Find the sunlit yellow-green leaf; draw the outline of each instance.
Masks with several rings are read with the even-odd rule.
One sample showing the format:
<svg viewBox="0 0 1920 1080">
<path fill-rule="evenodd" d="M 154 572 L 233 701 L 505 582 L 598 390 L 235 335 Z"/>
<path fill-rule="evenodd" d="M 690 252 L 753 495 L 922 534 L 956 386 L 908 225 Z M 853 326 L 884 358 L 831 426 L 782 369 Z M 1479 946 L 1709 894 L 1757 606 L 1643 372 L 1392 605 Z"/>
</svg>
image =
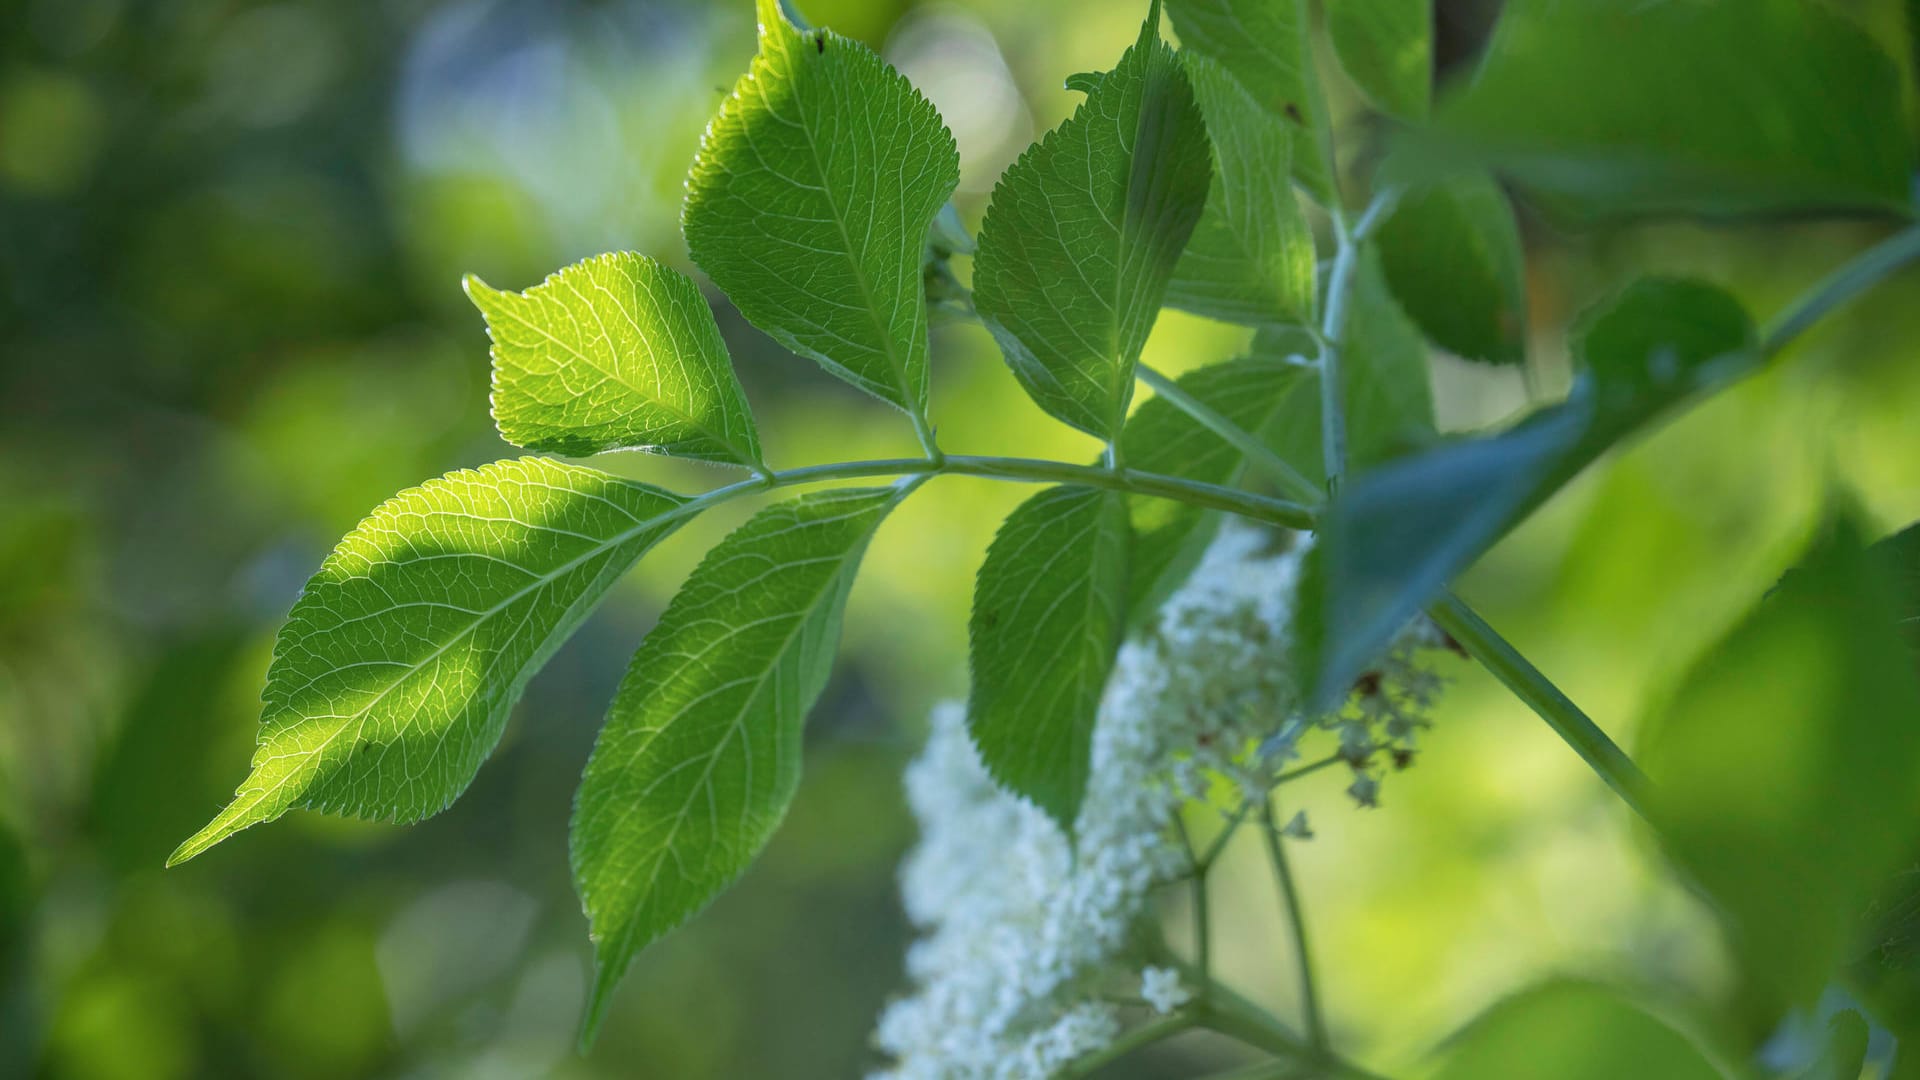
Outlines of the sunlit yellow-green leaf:
<svg viewBox="0 0 1920 1080">
<path fill-rule="evenodd" d="M 525 683 L 600 600 L 615 579 L 680 522 L 678 495 L 596 471 L 539 458 L 522 458 L 451 474 L 395 496 L 352 530 L 308 583 L 276 641 L 252 771 L 229 806 L 173 853 L 170 865 L 193 857 L 238 831 L 298 807 L 382 821 L 413 822 L 442 810 L 464 790 L 496 742 Z"/>
<path fill-rule="evenodd" d="M 800 779 L 801 724 L 829 676 L 847 594 L 873 532 L 911 487 L 829 491 L 780 502 L 762 511 L 709 552 L 644 640 L 618 690 L 578 790 L 571 830 L 572 873 L 592 926 L 597 972 L 582 1032 L 589 1041 L 634 954 L 699 911 L 746 868 L 780 823 Z"/>
<path fill-rule="evenodd" d="M 466 280 L 467 294 L 486 317 L 494 348 L 493 414 L 503 437 L 517 445 L 579 457 L 612 449 L 641 449 L 682 457 L 758 466 L 760 455 L 756 431 L 714 318 L 695 284 L 685 276 L 642 255 L 615 252 L 573 264 L 523 293 L 497 291 L 471 275 Z"/>
</svg>

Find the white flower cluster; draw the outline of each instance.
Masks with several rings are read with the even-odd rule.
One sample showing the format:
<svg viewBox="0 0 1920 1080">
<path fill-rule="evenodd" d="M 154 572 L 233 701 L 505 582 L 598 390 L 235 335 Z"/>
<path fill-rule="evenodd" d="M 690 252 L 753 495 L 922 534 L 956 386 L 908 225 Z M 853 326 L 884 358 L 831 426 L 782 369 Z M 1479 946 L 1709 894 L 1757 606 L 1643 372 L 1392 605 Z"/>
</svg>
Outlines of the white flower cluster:
<svg viewBox="0 0 1920 1080">
<path fill-rule="evenodd" d="M 1360 780 L 1378 784 L 1371 770 L 1376 747 L 1411 754 L 1411 736 L 1438 683 L 1414 661 L 1414 642 L 1399 643 L 1346 711 L 1309 723 L 1296 716 L 1297 694 L 1286 672 L 1284 634 L 1305 548 L 1251 527 L 1229 524 L 1188 581 L 1162 608 L 1155 628 L 1119 653 L 1093 736 L 1091 774 L 1072 843 L 1042 811 L 994 786 L 968 739 L 962 705 L 937 707 L 927 747 L 905 775 L 909 800 L 923 833 L 900 873 L 906 912 L 922 933 L 907 955 L 913 993 L 892 1003 L 881 1016 L 874 1042 L 893 1062 L 870 1080 L 1042 1080 L 1115 1039 L 1123 1027 L 1119 998 L 1132 989 L 1156 1011 L 1177 1009 L 1190 995 L 1173 970 L 1124 966 L 1121 960 L 1149 911 L 1151 890 L 1189 870 L 1189 854 L 1171 827 L 1183 802 L 1206 798 L 1218 775 L 1228 776 L 1251 798 L 1265 792 L 1305 728 L 1317 725 L 1365 733 L 1342 752 Z M 1287 827 L 1296 838 L 1311 836 L 1302 818 Z M 1373 787 L 1354 797 L 1371 804 Z"/>
</svg>

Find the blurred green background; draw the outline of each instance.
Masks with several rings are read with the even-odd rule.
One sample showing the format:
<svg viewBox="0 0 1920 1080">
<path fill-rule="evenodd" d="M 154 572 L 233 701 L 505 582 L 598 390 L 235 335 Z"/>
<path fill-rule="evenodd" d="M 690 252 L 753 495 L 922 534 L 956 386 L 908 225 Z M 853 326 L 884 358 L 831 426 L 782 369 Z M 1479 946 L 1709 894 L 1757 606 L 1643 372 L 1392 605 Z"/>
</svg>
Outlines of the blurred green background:
<svg viewBox="0 0 1920 1080">
<path fill-rule="evenodd" d="M 589 954 L 564 855 L 571 791 L 625 659 L 688 567 L 746 508 L 692 525 L 650 558 L 532 685 L 499 751 L 453 810 L 413 828 L 370 827 L 297 813 L 172 873 L 159 865 L 244 776 L 272 636 L 302 582 L 337 538 L 390 493 L 448 470 L 512 455 L 488 424 L 486 334 L 457 287 L 463 271 L 518 289 L 589 253 L 630 248 L 682 263 L 680 183 L 705 121 L 754 49 L 749 0 L 284 0 L 9 0 L 0 7 L 0 1074 L 89 1078 L 419 1076 L 846 1077 L 873 1065 L 868 1025 L 898 981 L 908 932 L 893 895 L 893 865 L 913 836 L 897 783 L 930 703 L 964 689 L 964 622 L 974 567 L 1017 488 L 945 478 L 894 516 L 876 543 L 853 602 L 843 663 L 809 730 L 808 778 L 784 830 L 739 887 L 637 962 L 591 1057 L 569 1051 Z M 1570 751 L 1485 676 L 1460 664 L 1438 728 L 1376 813 L 1352 811 L 1331 774 L 1299 787 L 1320 836 L 1299 856 L 1335 1031 L 1356 1057 L 1394 1069 L 1502 994 L 1550 973 L 1629 979 L 1697 1003 L 1727 992 L 1727 964 L 1706 911 L 1666 877 L 1648 840 Z M 1836 485 L 1851 490 L 1884 529 L 1920 518 L 1920 281 L 1909 275 L 1825 326 L 1776 369 L 1672 423 L 1591 472 L 1469 574 L 1461 590 L 1625 744 L 1638 718 L 1792 561 Z M 807 0 L 806 14 L 880 48 L 940 106 L 962 149 L 961 208 L 975 222 L 999 169 L 1072 108 L 1064 76 L 1109 65 L 1134 35 L 1143 5 L 1102 0 Z M 1641 272 L 1694 272 L 1734 289 L 1763 316 L 1885 230 L 1872 224 L 1658 225 L 1569 234 L 1524 211 L 1535 355 L 1525 378 L 1435 358 L 1442 425 L 1470 429 L 1561 392 L 1568 374 L 1559 332 L 1581 309 Z M 720 320 L 777 465 L 912 452 L 906 421 L 779 350 L 722 305 Z M 1028 405 L 981 330 L 956 326 L 936 337 L 935 415 L 949 448 L 1081 459 L 1094 447 Z M 1226 977 L 1285 1008 L 1291 962 L 1264 870 L 1252 858 L 1228 860 L 1218 912 Z M 1245 333 L 1169 313 L 1149 346 L 1148 362 L 1178 371 L 1235 354 Z M 1470 60 L 1496 3 L 1441 4 L 1442 71 Z M 1176 1075 L 1234 1060 L 1222 1045 L 1181 1041 L 1115 1075 Z M 607 467 L 687 488 L 720 474 L 625 456 Z M 1899 3 L 1835 2 L 1898 47 L 1906 35 Z M 1336 78 L 1335 114 L 1359 110 Z"/>
</svg>

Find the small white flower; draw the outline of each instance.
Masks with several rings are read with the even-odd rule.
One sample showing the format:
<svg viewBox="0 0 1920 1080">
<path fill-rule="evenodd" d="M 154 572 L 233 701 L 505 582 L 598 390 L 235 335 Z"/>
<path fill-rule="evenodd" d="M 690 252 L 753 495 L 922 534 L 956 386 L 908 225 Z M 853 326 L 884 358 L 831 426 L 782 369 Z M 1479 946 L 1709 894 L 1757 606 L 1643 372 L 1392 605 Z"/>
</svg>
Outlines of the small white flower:
<svg viewBox="0 0 1920 1080">
<path fill-rule="evenodd" d="M 1190 1001 L 1193 995 L 1181 984 L 1178 972 L 1170 968 L 1160 967 L 1148 967 L 1141 972 L 1141 996 L 1157 1013 L 1164 1014 L 1170 1013 Z"/>
<path fill-rule="evenodd" d="M 913 989 L 882 1012 L 873 1041 L 893 1062 L 869 1080 L 1044 1080 L 1078 1058 L 1111 1044 L 1121 1031 L 1118 1010 L 1097 998 L 1097 985 L 1120 971 L 1133 932 L 1150 909 L 1153 888 L 1187 871 L 1189 856 L 1171 826 L 1182 804 L 1227 791 L 1263 796 L 1306 731 L 1339 727 L 1343 746 L 1369 754 L 1389 744 L 1365 715 L 1302 716 L 1286 655 L 1286 635 L 1306 542 L 1275 555 L 1267 532 L 1228 524 L 1184 586 L 1163 605 L 1150 632 L 1120 649 L 1094 728 L 1089 784 L 1075 826 L 1073 844 L 1045 813 L 994 786 L 967 736 L 964 706 L 953 702 L 935 709 L 927 746 L 906 772 L 907 795 L 922 835 L 900 870 L 904 907 L 920 934 L 905 962 Z M 1414 668 L 1415 624 L 1377 665 L 1371 696 L 1398 702 L 1393 716 L 1416 708 L 1404 689 Z M 1174 971 L 1150 967 L 1140 973 L 1142 998 L 1163 1013 L 1190 999 Z M 1375 799 L 1378 781 L 1364 774 L 1349 791 L 1366 804 Z M 1285 828 L 1290 836 L 1311 837 L 1302 813 Z"/>
</svg>

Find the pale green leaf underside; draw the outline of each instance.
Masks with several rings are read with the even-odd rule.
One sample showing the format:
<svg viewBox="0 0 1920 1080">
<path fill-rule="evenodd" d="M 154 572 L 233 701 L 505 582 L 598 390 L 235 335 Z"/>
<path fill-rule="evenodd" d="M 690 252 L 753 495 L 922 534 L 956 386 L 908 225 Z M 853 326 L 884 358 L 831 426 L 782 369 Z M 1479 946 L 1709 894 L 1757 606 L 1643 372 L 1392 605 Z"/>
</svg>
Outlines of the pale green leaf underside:
<svg viewBox="0 0 1920 1080">
<path fill-rule="evenodd" d="M 760 512 L 706 555 L 634 656 L 585 771 L 570 831 L 573 872 L 596 942 L 597 974 L 584 1028 L 590 1038 L 621 976 L 637 951 L 689 918 L 739 875 L 772 835 L 799 782 L 802 721 L 829 676 L 846 596 L 876 526 L 909 488 L 833 490 L 778 503 Z"/>
<path fill-rule="evenodd" d="M 759 0 L 760 52 L 708 129 L 689 176 L 683 224 L 692 257 L 756 327 L 847 381 L 917 416 L 925 416 L 928 388 L 927 314 L 920 275 L 927 228 L 959 182 L 957 147 L 934 108 L 899 74 L 861 43 L 824 30 L 800 33 L 783 16 L 776 0 Z"/>
<path fill-rule="evenodd" d="M 984 764 L 997 782 L 1035 803 L 1070 831 L 1088 782 L 1092 734 L 1098 707 L 1124 628 L 1129 546 L 1127 503 L 1120 493 L 1065 485 L 1044 490 L 1017 508 L 1001 527 L 978 574 L 971 624 L 969 730 Z"/>
<path fill-rule="evenodd" d="M 697 286 L 688 277 L 639 254 L 612 252 L 564 268 L 524 293 L 498 291 L 471 275 L 466 280 L 467 294 L 486 318 L 493 344 L 493 414 L 502 436 L 516 445 L 578 457 L 615 449 L 639 449 L 683 457 L 758 466 L 761 454 L 752 420 L 713 316 Z"/>
<path fill-rule="evenodd" d="M 226 809 L 173 854 L 170 864 L 193 857 L 233 833 L 298 807 L 376 820 L 411 822 L 442 810 L 463 791 L 497 741 L 525 682 L 644 551 L 678 525 L 679 496 L 589 469 L 539 458 L 522 458 L 450 474 L 391 498 L 344 538 L 307 585 L 280 633 L 263 698 L 262 724 L 251 774 Z"/>
<path fill-rule="evenodd" d="M 1106 440 L 1116 436 L 1132 393 L 1134 366 L 1160 309 L 1173 268 L 1204 206 L 1211 170 L 1205 131 L 1189 85 L 1172 50 L 1157 38 L 1157 13 L 1114 70 L 1097 81 L 1072 116 L 1010 166 L 996 186 L 980 233 L 974 271 L 975 304 L 1024 388 L 1043 409 L 1065 422 Z"/>
<path fill-rule="evenodd" d="M 1220 64 L 1190 50 L 1181 55 L 1207 128 L 1213 151 L 1214 173 L 1207 205 L 1177 265 L 1166 294 L 1167 305 L 1207 317 L 1246 324 L 1300 323 L 1312 320 L 1316 289 L 1314 240 L 1290 184 L 1273 182 L 1289 172 L 1292 142 L 1288 122 L 1261 107 Z"/>
<path fill-rule="evenodd" d="M 1183 49 L 1206 55 L 1222 64 L 1259 104 L 1286 123 L 1292 135 L 1292 175 L 1319 204 L 1331 207 L 1336 201 L 1323 138 L 1327 127 L 1324 103 L 1309 57 L 1305 0 L 1168 0 L 1167 9 Z"/>
<path fill-rule="evenodd" d="M 1327 32 L 1343 69 L 1375 107 L 1406 120 L 1424 120 L 1430 104 L 1432 67 L 1433 0 L 1335 0 L 1325 6 Z"/>
</svg>

